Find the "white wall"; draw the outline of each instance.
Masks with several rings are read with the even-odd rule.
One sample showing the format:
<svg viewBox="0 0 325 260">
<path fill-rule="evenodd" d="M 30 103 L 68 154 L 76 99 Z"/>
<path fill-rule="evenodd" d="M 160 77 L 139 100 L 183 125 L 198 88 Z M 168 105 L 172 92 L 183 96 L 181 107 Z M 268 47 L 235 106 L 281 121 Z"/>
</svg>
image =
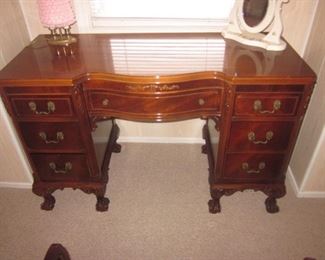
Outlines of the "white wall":
<svg viewBox="0 0 325 260">
<path fill-rule="evenodd" d="M 320 196 L 325 197 L 325 158 L 324 154 L 325 140 L 324 136 L 325 120 L 325 47 L 325 35 L 323 32 L 325 21 L 325 1 L 320 0 L 317 7 L 317 11 L 305 53 L 304 57 L 307 62 L 318 75 L 317 83 L 314 90 L 305 119 L 302 126 L 290 164 L 296 182 L 297 192 L 299 196 Z"/>
<path fill-rule="evenodd" d="M 28 164 L 12 125 L 11 119 L 6 112 L 1 99 L 0 100 L 0 181 L 0 186 L 9 186 L 30 187 L 32 180 Z M 19 3 L 17 0 L 10 1 L 0 1 L 0 29 L 1 33 L 0 42 L 0 70 L 30 41 L 26 31 L 26 27 Z"/>
</svg>

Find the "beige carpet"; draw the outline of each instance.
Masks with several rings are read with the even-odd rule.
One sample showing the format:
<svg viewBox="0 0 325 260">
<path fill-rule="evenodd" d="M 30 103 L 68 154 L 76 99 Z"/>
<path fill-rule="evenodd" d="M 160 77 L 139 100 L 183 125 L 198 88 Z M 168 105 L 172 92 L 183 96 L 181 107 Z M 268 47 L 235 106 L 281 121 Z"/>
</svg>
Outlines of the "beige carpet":
<svg viewBox="0 0 325 260">
<path fill-rule="evenodd" d="M 222 213 L 217 215 L 209 214 L 207 204 L 209 197 L 207 178 L 207 158 L 201 154 L 199 145 L 151 144 L 123 144 L 122 153 L 113 155 L 110 172 L 110 181 L 107 193 L 111 201 L 109 212 L 101 213 L 95 211 L 95 196 L 87 195 L 80 191 L 66 190 L 54 192 L 57 202 L 53 211 L 48 212 L 38 209 L 42 199 L 33 194 L 30 190 L 0 188 L 0 260 L 21 259 L 42 259 L 51 243 L 62 243 L 69 251 L 72 259 L 109 259 L 116 260 L 139 259 L 237 259 L 262 260 L 266 259 L 289 260 L 301 260 L 307 256 L 325 260 L 325 200 L 317 199 L 297 199 L 288 184 L 288 195 L 279 201 L 281 213 L 272 215 L 266 213 L 264 206 L 265 195 L 261 193 L 245 192 L 222 198 Z"/>
</svg>

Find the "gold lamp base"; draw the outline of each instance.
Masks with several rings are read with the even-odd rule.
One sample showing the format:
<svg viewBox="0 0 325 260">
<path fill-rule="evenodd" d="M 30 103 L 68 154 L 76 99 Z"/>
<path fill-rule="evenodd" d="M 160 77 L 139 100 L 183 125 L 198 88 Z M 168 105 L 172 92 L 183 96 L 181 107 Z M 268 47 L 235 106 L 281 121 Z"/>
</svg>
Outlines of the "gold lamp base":
<svg viewBox="0 0 325 260">
<path fill-rule="evenodd" d="M 74 51 L 72 47 L 72 44 L 77 42 L 77 39 L 70 34 L 71 26 L 67 27 L 48 28 L 51 32 L 50 36 L 47 39 L 49 45 L 56 46 L 56 48 L 55 48 L 57 56 L 70 56 L 74 55 Z"/>
<path fill-rule="evenodd" d="M 73 43 L 77 43 L 77 39 L 71 35 L 70 29 L 72 28 L 70 26 L 68 27 L 62 27 L 51 29 L 50 27 L 49 29 L 51 32 L 51 34 L 49 38 L 48 37 L 48 42 L 50 45 L 61 46 L 67 46 Z"/>
<path fill-rule="evenodd" d="M 62 46 L 67 46 L 78 41 L 77 40 L 75 37 L 69 36 L 71 37 L 64 37 L 57 39 L 58 38 L 48 39 L 48 43 L 51 45 Z"/>
</svg>

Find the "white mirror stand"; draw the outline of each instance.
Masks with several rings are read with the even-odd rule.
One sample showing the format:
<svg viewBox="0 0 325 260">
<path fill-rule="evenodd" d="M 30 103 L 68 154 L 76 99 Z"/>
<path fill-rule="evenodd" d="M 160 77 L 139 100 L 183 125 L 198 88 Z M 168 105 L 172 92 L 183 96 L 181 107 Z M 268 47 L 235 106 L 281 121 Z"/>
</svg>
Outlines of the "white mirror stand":
<svg viewBox="0 0 325 260">
<path fill-rule="evenodd" d="M 281 51 L 286 48 L 286 44 L 281 38 L 283 27 L 281 17 L 281 10 L 282 4 L 287 2 L 290 0 L 268 0 L 268 7 L 264 17 L 259 24 L 253 27 L 249 26 L 245 21 L 243 16 L 244 0 L 236 0 L 229 18 L 229 23 L 226 29 L 221 33 L 225 38 L 232 39 L 241 43 L 252 46 L 259 47 L 263 48 L 267 50 L 277 51 Z M 262 33 L 267 27 L 268 29 L 267 33 Z"/>
</svg>

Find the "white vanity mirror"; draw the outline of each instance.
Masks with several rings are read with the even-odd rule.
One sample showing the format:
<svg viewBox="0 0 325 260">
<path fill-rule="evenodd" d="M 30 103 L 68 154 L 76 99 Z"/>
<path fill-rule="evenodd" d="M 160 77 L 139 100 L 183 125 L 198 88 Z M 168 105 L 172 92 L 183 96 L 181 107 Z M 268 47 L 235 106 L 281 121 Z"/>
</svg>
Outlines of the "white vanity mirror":
<svg viewBox="0 0 325 260">
<path fill-rule="evenodd" d="M 282 4 L 287 2 L 290 0 L 236 0 L 229 19 L 229 23 L 226 29 L 222 33 L 224 37 L 235 40 L 244 44 L 263 48 L 268 50 L 277 51 L 285 50 L 286 44 L 281 38 L 282 31 L 283 29 L 281 17 L 281 10 Z"/>
</svg>

